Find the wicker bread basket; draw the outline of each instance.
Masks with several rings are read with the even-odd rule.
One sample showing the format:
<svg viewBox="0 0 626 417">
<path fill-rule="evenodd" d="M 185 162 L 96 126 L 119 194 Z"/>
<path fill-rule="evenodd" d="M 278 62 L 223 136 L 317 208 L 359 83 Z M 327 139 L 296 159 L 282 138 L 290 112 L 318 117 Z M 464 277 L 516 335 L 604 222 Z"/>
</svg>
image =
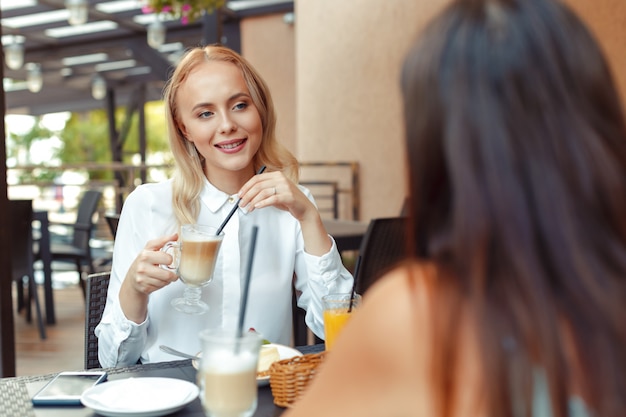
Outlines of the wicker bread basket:
<svg viewBox="0 0 626 417">
<path fill-rule="evenodd" d="M 294 402 L 298 400 L 318 370 L 318 365 L 322 362 L 326 352 L 319 352 L 321 353 L 308 354 L 278 361 L 273 363 L 269 369 L 270 375 L 270 385 L 274 400 L 274 404 L 281 407 L 291 407 Z"/>
</svg>

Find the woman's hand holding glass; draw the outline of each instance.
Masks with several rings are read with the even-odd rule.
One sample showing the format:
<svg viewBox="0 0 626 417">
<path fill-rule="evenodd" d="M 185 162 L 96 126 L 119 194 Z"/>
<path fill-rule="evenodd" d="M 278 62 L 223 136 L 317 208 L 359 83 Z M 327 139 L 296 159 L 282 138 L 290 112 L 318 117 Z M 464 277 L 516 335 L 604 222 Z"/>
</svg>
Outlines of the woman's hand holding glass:
<svg viewBox="0 0 626 417">
<path fill-rule="evenodd" d="M 149 294 L 162 288 L 170 284 L 178 279 L 177 275 L 172 271 L 161 268 L 160 265 L 164 264 L 168 264 L 172 262 L 172 256 L 160 250 L 166 242 L 178 239 L 178 234 L 173 234 L 148 241 L 145 246 L 137 256 L 131 265 L 123 281 L 119 296 L 122 309 L 126 317 L 130 320 L 136 323 L 142 323 L 145 319 L 147 315 L 147 307 Z"/>
</svg>

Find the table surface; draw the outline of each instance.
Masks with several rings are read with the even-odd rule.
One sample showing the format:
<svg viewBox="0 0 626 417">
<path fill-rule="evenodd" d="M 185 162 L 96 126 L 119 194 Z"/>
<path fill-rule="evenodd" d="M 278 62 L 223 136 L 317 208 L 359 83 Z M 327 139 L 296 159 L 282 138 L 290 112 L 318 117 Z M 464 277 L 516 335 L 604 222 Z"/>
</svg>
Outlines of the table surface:
<svg viewBox="0 0 626 417">
<path fill-rule="evenodd" d="M 31 400 L 32 396 L 48 381 L 57 374 L 42 375 L 7 378 L 0 379 L 0 417 L 87 417 L 98 416 L 91 409 L 80 406 L 76 407 L 33 407 Z M 164 362 L 120 368 L 107 368 L 108 377 L 110 381 L 134 377 L 166 377 L 180 379 L 196 383 L 196 372 L 189 359 L 180 361 Z M 274 405 L 270 386 L 259 386 L 258 405 L 254 417 L 275 417 L 281 415 L 286 409 Z M 187 417 L 206 417 L 199 398 L 197 398 L 184 408 L 170 416 Z M 323 344 L 297 347 L 302 353 L 316 353 L 325 349 Z"/>
<path fill-rule="evenodd" d="M 335 240 L 339 252 L 347 250 L 359 250 L 361 242 L 370 223 L 350 220 L 330 219 L 322 219 L 323 223 L 327 231 Z"/>
</svg>

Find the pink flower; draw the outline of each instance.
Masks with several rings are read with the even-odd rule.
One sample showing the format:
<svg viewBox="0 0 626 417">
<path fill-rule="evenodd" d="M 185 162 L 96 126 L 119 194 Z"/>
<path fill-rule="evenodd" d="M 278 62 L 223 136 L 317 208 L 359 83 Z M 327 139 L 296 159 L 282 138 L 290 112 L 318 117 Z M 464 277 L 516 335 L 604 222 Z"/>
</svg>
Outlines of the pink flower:
<svg viewBox="0 0 626 417">
<path fill-rule="evenodd" d="M 161 11 L 165 13 L 167 13 L 171 11 L 172 9 L 173 8 L 169 5 L 165 5 L 163 6 Z"/>
<path fill-rule="evenodd" d="M 189 17 L 186 15 L 184 15 L 183 17 L 182 15 L 181 22 L 183 25 L 187 25 L 189 22 Z"/>
<path fill-rule="evenodd" d="M 192 5 L 187 4 L 183 4 L 182 9 L 183 13 L 184 12 L 190 11 L 192 7 L 190 6 Z"/>
<path fill-rule="evenodd" d="M 154 10 L 151 6 L 147 5 L 142 7 L 142 13 L 147 14 L 154 12 Z"/>
</svg>

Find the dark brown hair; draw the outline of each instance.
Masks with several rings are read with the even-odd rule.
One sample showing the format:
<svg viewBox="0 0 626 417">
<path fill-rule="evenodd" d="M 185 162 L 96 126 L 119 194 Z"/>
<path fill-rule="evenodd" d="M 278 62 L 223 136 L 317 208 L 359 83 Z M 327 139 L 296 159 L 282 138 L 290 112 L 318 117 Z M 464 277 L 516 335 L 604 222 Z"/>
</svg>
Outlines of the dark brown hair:
<svg viewBox="0 0 626 417">
<path fill-rule="evenodd" d="M 411 196 L 410 206 L 415 256 L 435 263 L 439 272 L 435 281 L 437 330 L 434 336 L 434 374 L 441 416 L 450 416 L 458 389 L 453 378 L 460 345 L 458 337 L 459 299 L 472 314 L 479 348 L 487 416 L 532 415 L 532 389 L 538 369 L 545 372 L 554 417 L 566 417 L 572 376 L 565 335 L 571 336 L 574 354 L 583 372 L 582 397 L 595 416 L 618 417 L 626 416 L 626 326 L 623 322 L 626 300 L 626 125 L 616 88 L 603 54 L 584 24 L 564 5 L 554 0 L 456 0 L 428 26 L 406 58 L 402 77 Z"/>
</svg>

